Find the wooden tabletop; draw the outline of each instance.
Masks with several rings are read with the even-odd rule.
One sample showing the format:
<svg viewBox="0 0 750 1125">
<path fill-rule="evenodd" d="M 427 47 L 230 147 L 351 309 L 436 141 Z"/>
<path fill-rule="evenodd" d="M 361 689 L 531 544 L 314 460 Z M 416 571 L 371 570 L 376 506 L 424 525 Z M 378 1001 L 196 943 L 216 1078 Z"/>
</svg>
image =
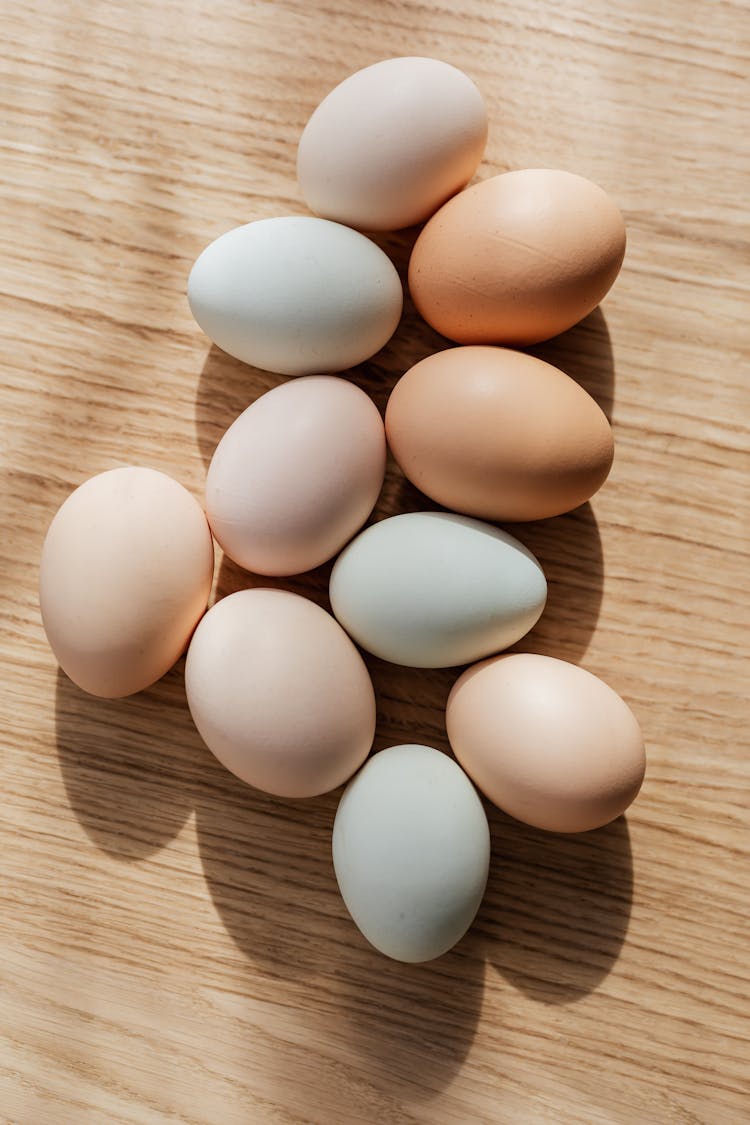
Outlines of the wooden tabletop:
<svg viewBox="0 0 750 1125">
<path fill-rule="evenodd" d="M 307 2 L 39 2 L 4 6 L 0 113 L 2 536 L 0 911 L 0 1119 L 22 1125 L 267 1125 L 626 1123 L 732 1125 L 750 1120 L 748 865 L 748 240 L 750 11 L 740 0 L 501 2 Z M 184 294 L 191 261 L 218 233 L 255 218 L 305 211 L 295 179 L 296 142 L 311 110 L 339 80 L 365 64 L 396 54 L 430 54 L 460 66 L 479 84 L 491 112 L 490 140 L 480 176 L 532 165 L 565 168 L 592 178 L 612 194 L 626 216 L 630 244 L 621 276 L 600 311 L 540 351 L 580 379 L 611 415 L 617 448 L 613 475 L 591 504 L 567 516 L 517 530 L 545 564 L 552 592 L 545 616 L 521 647 L 577 661 L 604 678 L 629 701 L 645 731 L 649 771 L 640 797 L 624 819 L 591 834 L 566 838 L 532 831 L 489 808 L 494 848 L 487 896 L 472 930 L 451 954 L 421 967 L 395 964 L 367 947 L 337 895 L 329 839 L 338 793 L 304 803 L 270 799 L 223 771 L 202 744 L 186 712 L 182 662 L 153 689 L 116 703 L 87 698 L 58 671 L 39 622 L 37 572 L 41 541 L 56 507 L 84 478 L 121 463 L 147 464 L 172 474 L 200 497 L 212 449 L 231 419 L 279 378 L 242 365 L 213 348 L 191 319 Z M 376 747 L 415 740 L 446 748 L 443 708 L 455 671 L 411 672 L 371 660 L 380 713 Z M 408 307 L 396 337 L 374 361 L 351 374 L 382 406 L 396 377 L 442 343 Z M 391 467 L 378 515 L 418 508 L 422 501 Z M 326 602 L 326 571 L 282 584 Z M 223 561 L 216 569 L 219 595 L 253 580 Z M 414 232 L 383 241 L 403 271 Z"/>
</svg>

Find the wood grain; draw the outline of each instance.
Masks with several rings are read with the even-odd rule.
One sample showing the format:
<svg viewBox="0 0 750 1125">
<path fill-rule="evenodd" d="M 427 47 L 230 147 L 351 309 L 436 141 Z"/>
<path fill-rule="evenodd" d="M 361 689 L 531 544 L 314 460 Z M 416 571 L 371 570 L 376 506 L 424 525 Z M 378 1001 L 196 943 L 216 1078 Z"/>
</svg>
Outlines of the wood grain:
<svg viewBox="0 0 750 1125">
<path fill-rule="evenodd" d="M 740 0 L 541 3 L 297 2 L 39 2 L 4 6 L 0 98 L 2 567 L 2 816 L 0 820 L 0 1118 L 20 1125 L 341 1123 L 734 1125 L 750 1120 L 748 960 L 748 229 L 750 12 Z M 40 543 L 55 508 L 83 478 L 119 463 L 145 463 L 172 473 L 200 496 L 207 462 L 223 427 L 276 378 L 234 362 L 212 347 L 191 320 L 183 292 L 191 261 L 209 240 L 242 220 L 304 210 L 294 177 L 295 144 L 311 108 L 344 75 L 378 58 L 405 53 L 437 55 L 467 70 L 486 94 L 493 126 L 481 175 L 529 165 L 570 168 L 603 184 L 623 208 L 630 233 L 625 269 L 601 311 L 541 351 L 580 378 L 612 417 L 618 454 L 610 481 L 589 506 L 560 519 L 518 530 L 550 571 L 550 608 L 523 646 L 583 662 L 631 702 L 648 738 L 648 781 L 627 818 L 579 838 L 543 836 L 492 812 L 493 862 L 487 897 L 474 927 L 453 953 L 425 967 L 391 964 L 364 945 L 338 898 L 328 850 L 337 794 L 306 803 L 276 801 L 250 791 L 219 767 L 201 744 L 186 712 L 180 665 L 154 688 L 125 702 L 87 699 L 57 670 L 41 630 L 35 587 Z M 372 660 L 379 705 L 378 747 L 407 738 L 446 747 L 442 708 L 455 672 L 409 672 Z M 382 406 L 396 375 L 442 342 L 408 308 L 398 335 L 375 360 L 351 374 Z M 379 514 L 423 504 L 391 467 Z M 325 602 L 325 570 L 288 584 Z M 222 562 L 216 585 L 221 594 L 251 580 Z M 410 236 L 383 240 L 403 271 Z"/>
</svg>

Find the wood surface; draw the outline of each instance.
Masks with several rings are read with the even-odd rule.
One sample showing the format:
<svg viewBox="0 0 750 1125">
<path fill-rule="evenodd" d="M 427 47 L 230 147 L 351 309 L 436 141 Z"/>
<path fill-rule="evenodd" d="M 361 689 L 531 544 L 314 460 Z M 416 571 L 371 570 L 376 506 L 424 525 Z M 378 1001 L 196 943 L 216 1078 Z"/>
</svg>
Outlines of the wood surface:
<svg viewBox="0 0 750 1125">
<path fill-rule="evenodd" d="M 748 859 L 748 240 L 750 11 L 742 1 L 537 2 L 372 3 L 53 0 L 3 5 L 0 113 L 2 540 L 0 908 L 0 1120 L 27 1125 L 263 1125 L 544 1124 L 730 1125 L 750 1121 Z M 550 608 L 521 647 L 576 660 L 607 680 L 636 710 L 648 744 L 648 778 L 632 811 L 606 829 L 569 839 L 532 831 L 489 809 L 494 850 L 487 898 L 470 933 L 450 955 L 422 967 L 394 964 L 370 950 L 345 913 L 332 872 L 329 837 L 338 794 L 303 803 L 269 799 L 225 773 L 200 742 L 186 710 L 182 663 L 151 691 L 113 703 L 86 697 L 57 670 L 40 625 L 36 576 L 42 537 L 57 506 L 84 478 L 120 463 L 146 464 L 168 471 L 201 497 L 207 462 L 224 427 L 277 377 L 240 365 L 212 347 L 191 319 L 184 292 L 191 261 L 218 234 L 249 219 L 305 211 L 295 180 L 295 145 L 311 109 L 345 75 L 383 56 L 431 54 L 463 67 L 483 89 L 492 120 L 481 177 L 522 166 L 566 167 L 608 189 L 625 213 L 630 239 L 623 273 L 601 309 L 561 339 L 541 348 L 593 392 L 613 419 L 617 452 L 612 478 L 588 506 L 558 519 L 517 529 L 548 569 Z M 412 672 L 370 660 L 379 705 L 378 748 L 403 739 L 447 747 L 442 709 L 456 671 Z M 397 375 L 443 343 L 408 307 L 398 334 L 376 359 L 350 374 L 383 405 Z M 392 467 L 377 514 L 418 508 L 423 502 Z M 325 602 L 326 570 L 284 584 Z M 218 595 L 254 581 L 223 561 L 217 568 Z M 414 232 L 382 240 L 403 272 Z"/>
</svg>

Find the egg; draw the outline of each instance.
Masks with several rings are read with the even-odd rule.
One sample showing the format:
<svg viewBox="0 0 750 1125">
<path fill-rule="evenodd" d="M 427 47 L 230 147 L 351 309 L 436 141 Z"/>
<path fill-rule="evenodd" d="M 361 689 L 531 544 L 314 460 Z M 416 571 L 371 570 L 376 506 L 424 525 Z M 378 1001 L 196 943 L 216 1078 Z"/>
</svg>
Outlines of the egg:
<svg viewBox="0 0 750 1125">
<path fill-rule="evenodd" d="M 403 293 L 396 269 L 382 250 L 363 235 L 345 226 L 308 215 L 260 219 L 225 233 L 205 248 L 191 270 L 188 285 L 189 306 L 199 326 L 222 350 L 247 363 L 279 374 L 294 375 L 340 371 L 366 360 L 383 347 L 397 327 L 402 311 Z"/>
<path fill-rule="evenodd" d="M 432 327 L 457 343 L 529 345 L 547 339 L 571 327 L 598 306 L 617 277 L 625 252 L 626 235 L 622 214 L 608 195 L 591 181 L 565 171 L 529 169 L 505 173 L 475 185 L 450 200 L 429 221 L 415 243 L 409 264 L 408 285 L 417 310 Z"/>
<path fill-rule="evenodd" d="M 543 612 L 547 591 L 546 580 L 538 561 L 517 539 L 496 527 L 452 513 L 418 512 L 398 515 L 373 524 L 353 540 L 336 561 L 330 580 L 330 600 L 335 616 L 357 643 L 380 658 L 411 667 L 445 667 L 473 661 L 511 645 L 531 629 Z"/>
<path fill-rule="evenodd" d="M 489 828 L 481 801 L 465 774 L 454 761 L 437 750 L 421 745 L 400 745 L 383 750 L 372 757 L 345 789 L 335 816 L 332 844 L 335 875 L 346 907 L 363 936 L 380 952 L 402 962 L 422 962 L 441 956 L 460 940 L 474 920 L 486 887 L 490 852 Z"/>
<path fill-rule="evenodd" d="M 303 798 L 325 793 L 346 781 L 364 761 L 372 745 L 375 727 L 375 700 L 371 680 L 362 659 L 350 639 L 331 616 L 313 602 L 284 590 L 256 588 L 239 591 L 220 600 L 205 615 L 192 638 L 186 660 L 185 679 L 188 704 L 198 731 L 215 757 L 241 780 L 268 793 L 287 798 Z"/>
<path fill-rule="evenodd" d="M 392 453 L 407 478 L 434 501 L 461 513 L 492 520 L 527 521 L 559 515 L 587 501 L 605 482 L 613 460 L 614 446 L 611 428 L 600 407 L 576 382 L 548 363 L 522 352 L 485 346 L 465 346 L 438 352 L 417 363 L 396 384 L 386 408 L 386 434 Z"/>
<path fill-rule="evenodd" d="M 386 449 L 384 427 L 376 406 L 362 390 L 338 376 L 318 376 L 285 383 L 260 396 L 231 426 L 220 441 L 209 467 L 206 489 L 206 511 L 214 535 L 225 552 L 241 566 L 263 575 L 290 575 L 314 568 L 334 556 L 365 522 L 378 499 L 385 472 Z"/>
<path fill-rule="evenodd" d="M 162 472 L 142 467 L 120 467 L 100 474 L 83 483 L 66 499 L 52 520 L 44 541 L 40 567 L 40 610 L 48 641 L 63 671 L 84 691 L 107 698 L 126 696 L 142 690 L 163 676 L 179 658 L 207 604 L 213 573 L 213 545 L 207 521 L 199 504 L 183 486 Z"/>
<path fill-rule="evenodd" d="M 614 690 L 587 670 L 561 660 L 537 654 L 504 654 L 470 667 L 457 681 L 448 699 L 446 719 L 449 742 L 459 762 L 486 797 L 511 816 L 539 828 L 563 833 L 580 832 L 603 826 L 624 812 L 639 793 L 645 770 L 644 743 L 638 723 L 629 707 Z"/>
<path fill-rule="evenodd" d="M 422 57 L 399 57 L 380 61 L 348 77 L 325 98 L 309 119 L 300 140 L 297 166 L 299 183 L 306 202 L 315 213 L 364 230 L 389 231 L 422 222 L 471 178 L 481 159 L 487 139 L 487 114 L 479 89 L 462 71 L 443 61 Z"/>
</svg>

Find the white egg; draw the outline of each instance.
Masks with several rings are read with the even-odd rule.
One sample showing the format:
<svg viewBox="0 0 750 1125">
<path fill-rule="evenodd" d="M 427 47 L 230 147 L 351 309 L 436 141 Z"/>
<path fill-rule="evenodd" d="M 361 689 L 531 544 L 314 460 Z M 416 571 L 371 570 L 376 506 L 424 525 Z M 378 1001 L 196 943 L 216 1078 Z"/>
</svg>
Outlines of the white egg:
<svg viewBox="0 0 750 1125">
<path fill-rule="evenodd" d="M 330 599 L 335 616 L 357 643 L 380 658 L 411 667 L 446 667 L 475 661 L 510 646 L 528 632 L 540 617 L 546 601 L 547 585 L 541 566 L 531 552 L 511 535 L 482 521 L 450 513 L 424 512 L 397 515 L 372 525 L 355 538 L 337 559 L 330 580 Z"/>
<path fill-rule="evenodd" d="M 365 938 L 382 953 L 401 962 L 422 962 L 442 955 L 461 939 L 474 919 L 486 887 L 490 854 L 490 835 L 484 808 L 471 782 L 454 760 L 434 749 L 419 745 L 403 745 L 386 749 L 373 756 L 346 787 L 336 814 L 333 833 L 333 862 L 338 885 L 348 911 Z"/>
<path fill-rule="evenodd" d="M 188 283 L 188 298 L 192 313 L 203 331 L 223 350 L 246 363 L 281 374 L 294 375 L 340 371 L 364 361 L 384 346 L 399 324 L 404 294 L 395 267 L 382 250 L 365 236 L 343 225 L 307 215 L 263 219 L 228 231 L 206 247 L 193 266 Z"/>
</svg>

